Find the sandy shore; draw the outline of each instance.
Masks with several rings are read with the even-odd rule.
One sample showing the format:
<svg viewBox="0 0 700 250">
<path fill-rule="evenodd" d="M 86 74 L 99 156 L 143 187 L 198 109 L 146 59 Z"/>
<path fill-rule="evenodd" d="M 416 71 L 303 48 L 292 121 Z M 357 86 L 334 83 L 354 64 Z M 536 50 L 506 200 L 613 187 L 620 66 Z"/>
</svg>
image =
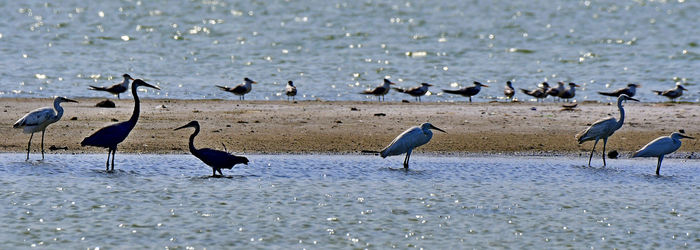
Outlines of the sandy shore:
<svg viewBox="0 0 700 250">
<path fill-rule="evenodd" d="M 428 121 L 450 134 L 436 132 L 431 142 L 416 151 L 426 153 L 458 153 L 586 154 L 592 146 L 592 141 L 579 146 L 573 136 L 596 120 L 609 115 L 619 116 L 616 106 L 606 103 L 584 103 L 579 105 L 576 111 L 562 111 L 559 103 L 398 103 L 306 101 L 295 103 L 278 101 L 180 100 L 153 99 L 142 102 L 141 117 L 136 127 L 119 148 L 118 152 L 145 153 L 183 153 L 187 151 L 187 140 L 193 129 L 172 131 L 192 120 L 198 120 L 203 128 L 195 142 L 196 146 L 223 149 L 222 143 L 231 151 L 241 153 L 352 153 L 364 150 L 380 150 L 405 129 Z M 690 136 L 700 136 L 700 104 L 641 103 L 626 103 L 627 116 L 625 126 L 609 139 L 608 150 L 627 152 L 636 150 L 655 138 L 683 128 Z M 45 142 L 47 152 L 64 153 L 106 152 L 105 149 L 79 146 L 81 140 L 103 126 L 128 119 L 133 109 L 133 99 L 114 100 L 118 108 L 98 108 L 93 105 L 104 99 L 78 99 L 80 103 L 64 103 L 65 113 L 63 119 L 48 127 Z M 24 152 L 29 135 L 11 127 L 16 120 L 33 109 L 51 105 L 51 99 L 26 99 L 0 98 L 0 133 L 6 137 L 0 141 L 0 152 Z M 700 152 L 698 140 L 686 140 L 679 152 Z M 39 151 L 40 135 L 35 134 L 32 151 Z M 53 151 L 47 149 L 52 145 L 68 149 Z"/>
</svg>

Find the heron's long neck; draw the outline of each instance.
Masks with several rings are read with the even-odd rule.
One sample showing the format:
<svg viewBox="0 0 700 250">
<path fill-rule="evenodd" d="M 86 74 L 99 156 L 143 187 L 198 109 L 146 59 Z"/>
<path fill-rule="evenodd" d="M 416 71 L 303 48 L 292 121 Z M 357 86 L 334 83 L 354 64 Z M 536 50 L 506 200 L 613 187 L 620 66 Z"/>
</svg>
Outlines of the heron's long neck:
<svg viewBox="0 0 700 250">
<path fill-rule="evenodd" d="M 55 109 L 57 113 L 55 117 L 52 119 L 56 120 L 59 120 L 62 116 L 64 112 L 64 109 L 60 106 L 60 102 L 61 101 L 57 100 L 55 101 L 54 102 L 54 109 Z"/>
<path fill-rule="evenodd" d="M 199 126 L 195 126 L 195 130 L 193 134 L 190 136 L 189 141 L 189 149 L 192 154 L 197 154 L 197 150 L 194 145 L 194 139 L 198 134 L 200 132 L 200 128 Z"/>
<path fill-rule="evenodd" d="M 624 109 L 622 105 L 622 99 L 619 99 L 617 105 L 620 112 L 620 118 L 618 121 L 617 125 L 617 129 L 621 128 L 624 122 L 625 117 L 625 113 Z"/>
<path fill-rule="evenodd" d="M 137 122 L 139 117 L 140 109 L 140 101 L 137 92 L 137 87 L 136 85 L 132 85 L 132 89 L 131 87 L 133 98 L 134 96 L 134 109 L 131 117 L 129 120 L 129 122 L 133 125 L 135 125 Z"/>
</svg>

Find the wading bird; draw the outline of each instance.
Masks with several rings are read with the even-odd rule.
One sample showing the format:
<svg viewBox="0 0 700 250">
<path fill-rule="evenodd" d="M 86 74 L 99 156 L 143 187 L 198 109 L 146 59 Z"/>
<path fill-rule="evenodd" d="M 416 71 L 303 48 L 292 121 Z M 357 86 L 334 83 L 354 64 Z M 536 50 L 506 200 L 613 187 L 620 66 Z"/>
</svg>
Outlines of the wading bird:
<svg viewBox="0 0 700 250">
<path fill-rule="evenodd" d="M 618 89 L 610 92 L 599 92 L 597 93 L 606 96 L 611 96 L 618 97 L 623 94 L 630 96 L 628 97 L 633 97 L 636 93 L 636 88 L 640 87 L 642 85 L 634 84 L 628 84 L 627 87 Z"/>
<path fill-rule="evenodd" d="M 612 136 L 614 132 L 621 128 L 624 122 L 625 116 L 625 112 L 622 103 L 625 100 L 629 100 L 638 101 L 638 100 L 623 94 L 618 97 L 617 104 L 620 114 L 620 119 L 616 120 L 614 117 L 610 117 L 603 119 L 597 121 L 587 128 L 579 133 L 575 137 L 580 145 L 581 144 L 586 141 L 595 140 L 589 159 L 588 167 L 590 166 L 591 160 L 597 144 L 600 139 L 603 139 L 604 143 L 602 155 L 604 166 L 606 166 L 605 157 L 605 153 L 608 137 Z"/>
<path fill-rule="evenodd" d="M 569 87 L 564 90 L 564 91 L 560 93 L 559 97 L 562 99 L 564 99 L 568 102 L 570 102 L 570 99 L 575 97 L 575 87 L 580 87 L 580 86 L 574 83 L 569 83 Z"/>
<path fill-rule="evenodd" d="M 539 88 L 533 90 L 521 89 L 523 88 L 519 89 L 525 94 L 536 98 L 538 101 L 547 97 L 547 93 L 546 93 L 549 88 L 549 84 L 547 82 L 543 82 L 541 87 L 537 87 Z"/>
<path fill-rule="evenodd" d="M 414 97 L 415 97 L 418 102 L 421 102 L 421 96 L 425 95 L 428 91 L 428 88 L 434 85 L 427 83 L 421 83 L 421 85 L 407 89 L 397 88 L 398 87 L 392 88 L 399 92 L 408 94 Z"/>
<path fill-rule="evenodd" d="M 446 133 L 445 131 L 436 127 L 429 123 L 424 123 L 419 126 L 412 127 L 402 133 L 398 136 L 386 147 L 380 152 L 380 156 L 384 158 L 395 155 L 406 154 L 406 156 L 403 164 L 405 169 L 408 169 L 410 156 L 413 149 L 429 142 L 434 134 L 429 129 L 434 129 Z"/>
<path fill-rule="evenodd" d="M 512 85 L 511 81 L 507 81 L 504 90 L 504 95 L 509 99 L 512 101 L 515 94 L 515 90 Z"/>
<path fill-rule="evenodd" d="M 365 90 L 360 94 L 364 94 L 369 95 L 369 94 L 374 95 L 378 97 L 378 101 L 382 101 L 391 88 L 390 89 L 390 85 L 394 85 L 396 84 L 387 79 L 383 79 L 383 84 L 374 88 L 375 89 L 369 89 Z"/>
<path fill-rule="evenodd" d="M 490 87 L 488 86 L 476 81 L 473 82 L 474 86 L 465 87 L 461 89 L 455 90 L 448 90 L 444 89 L 442 90 L 446 93 L 453 94 L 458 94 L 469 98 L 469 102 L 471 103 L 472 101 L 471 97 L 479 93 L 481 89 L 481 87 Z"/>
<path fill-rule="evenodd" d="M 656 94 L 664 96 L 668 98 L 672 101 L 676 101 L 674 100 L 679 97 L 683 94 L 683 90 L 688 90 L 681 85 L 682 84 L 677 84 L 675 88 L 663 91 L 652 90 L 656 93 Z"/>
<path fill-rule="evenodd" d="M 108 92 L 114 95 L 117 95 L 119 100 L 120 98 L 120 94 L 125 92 L 128 88 L 129 84 L 129 80 L 134 80 L 131 76 L 127 74 L 123 74 L 124 79 L 122 83 L 115 84 L 111 86 L 107 87 L 101 87 L 90 85 L 90 90 L 103 91 Z"/>
<path fill-rule="evenodd" d="M 132 84 L 131 90 L 134 100 L 134 109 L 132 115 L 128 121 L 113 124 L 98 130 L 91 135 L 87 137 L 81 142 L 81 146 L 92 146 L 108 148 L 108 156 L 106 165 L 107 171 L 113 171 L 114 169 L 114 159 L 118 144 L 125 140 L 138 121 L 140 110 L 140 101 L 137 92 L 137 88 L 141 86 L 157 89 L 161 89 L 157 87 L 149 84 L 140 79 L 135 79 Z M 110 152 L 112 157 L 111 170 L 109 169 Z"/>
<path fill-rule="evenodd" d="M 657 169 L 656 170 L 656 175 L 659 175 L 660 167 L 662 163 L 664 156 L 674 152 L 681 147 L 682 143 L 680 139 L 685 138 L 692 139 L 696 139 L 678 132 L 673 132 L 671 135 L 659 137 L 645 145 L 642 149 L 638 150 L 632 157 L 658 157 Z"/>
<path fill-rule="evenodd" d="M 192 154 L 213 169 L 213 173 L 212 177 L 217 177 L 216 172 L 223 176 L 221 169 L 231 169 L 234 165 L 242 163 L 247 165 L 249 160 L 245 157 L 232 155 L 232 154 L 222 151 L 206 148 L 197 149 L 194 145 L 194 139 L 200 131 L 200 124 L 196 121 L 192 121 L 185 125 L 173 130 L 179 130 L 185 128 L 195 128 L 194 132 L 189 139 L 189 149 Z"/>
<path fill-rule="evenodd" d="M 246 77 L 243 84 L 240 84 L 234 87 L 229 87 L 217 85 L 216 86 L 221 89 L 227 92 L 229 92 L 239 96 L 239 100 L 244 100 L 244 95 L 248 93 L 252 90 L 252 84 L 256 84 L 257 82 L 250 79 Z"/>
<path fill-rule="evenodd" d="M 551 96 L 556 99 L 557 98 L 566 90 L 565 85 L 565 83 L 560 81 L 559 83 L 558 81 L 558 86 L 555 88 L 549 88 L 546 92 L 547 95 Z"/>
<path fill-rule="evenodd" d="M 27 148 L 27 156 L 26 160 L 29 160 L 30 147 L 34 132 L 42 131 L 41 145 L 42 161 L 44 158 L 44 134 L 47 126 L 60 120 L 65 110 L 59 104 L 63 102 L 73 102 L 77 103 L 77 101 L 62 97 L 56 97 L 53 102 L 53 109 L 50 107 L 39 108 L 31 111 L 18 120 L 13 124 L 13 128 L 23 128 L 23 133 L 31 133 Z"/>
<path fill-rule="evenodd" d="M 292 81 L 288 81 L 285 91 L 285 92 L 287 96 L 289 102 L 289 97 L 292 97 L 292 100 L 295 101 L 295 97 L 297 93 L 297 89 L 294 85 Z"/>
</svg>

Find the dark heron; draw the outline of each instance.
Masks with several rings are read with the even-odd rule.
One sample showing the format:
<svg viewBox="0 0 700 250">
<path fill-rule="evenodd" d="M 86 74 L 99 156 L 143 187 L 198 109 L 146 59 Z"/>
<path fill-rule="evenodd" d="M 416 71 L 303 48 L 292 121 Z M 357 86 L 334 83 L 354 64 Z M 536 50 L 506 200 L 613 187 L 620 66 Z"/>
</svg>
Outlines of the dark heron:
<svg viewBox="0 0 700 250">
<path fill-rule="evenodd" d="M 252 84 L 257 84 L 257 82 L 250 79 L 246 77 L 243 84 L 240 84 L 234 87 L 229 87 L 217 85 L 216 86 L 221 89 L 227 92 L 229 92 L 239 96 L 239 100 L 244 100 L 244 95 L 248 93 L 252 90 Z"/>
<path fill-rule="evenodd" d="M 31 141 L 35 132 L 41 131 L 42 133 L 41 145 L 42 161 L 44 158 L 44 134 L 47 126 L 60 120 L 65 110 L 59 104 L 63 102 L 73 102 L 77 103 L 77 101 L 62 97 L 55 97 L 53 104 L 53 108 L 49 107 L 38 108 L 28 113 L 14 123 L 13 128 L 23 128 L 23 133 L 31 133 L 27 148 L 27 161 L 29 157 Z"/>
<path fill-rule="evenodd" d="M 107 87 L 101 87 L 90 85 L 90 90 L 103 91 L 108 92 L 114 95 L 117 95 L 119 100 L 120 98 L 120 94 L 125 92 L 128 88 L 129 84 L 129 80 L 135 80 L 129 75 L 124 73 L 123 78 L 124 78 L 123 82 L 115 84 L 111 86 Z"/>
<path fill-rule="evenodd" d="M 458 94 L 469 98 L 469 102 L 471 103 L 472 101 L 471 97 L 479 93 L 481 89 L 481 87 L 490 87 L 488 86 L 476 81 L 473 82 L 474 86 L 465 87 L 461 89 L 455 90 L 448 90 L 444 89 L 442 90 L 446 93 L 453 94 Z"/>
<path fill-rule="evenodd" d="M 131 118 L 127 121 L 113 124 L 98 130 L 91 135 L 87 137 L 81 142 L 81 146 L 93 146 L 107 148 L 109 149 L 107 161 L 106 165 L 107 171 L 113 171 L 114 169 L 114 158 L 118 144 L 125 140 L 138 121 L 140 110 L 140 101 L 137 92 L 137 87 L 142 86 L 158 89 L 160 88 L 149 84 L 140 79 L 135 79 L 132 84 L 131 89 L 134 100 L 134 109 Z M 112 157 L 111 170 L 109 169 L 110 152 Z"/>
<path fill-rule="evenodd" d="M 185 125 L 173 130 L 179 130 L 185 128 L 194 128 L 195 130 L 189 139 L 189 149 L 192 154 L 213 169 L 213 173 L 212 177 L 217 177 L 216 172 L 223 176 L 221 169 L 231 169 L 234 165 L 242 163 L 247 165 L 249 161 L 246 157 L 236 156 L 226 152 L 208 148 L 197 149 L 194 145 L 194 139 L 200 131 L 200 124 L 196 121 L 192 121 Z"/>
<path fill-rule="evenodd" d="M 384 79 L 382 85 L 378 86 L 373 89 L 368 89 L 363 91 L 361 94 L 365 94 L 369 95 L 370 94 L 378 97 L 378 101 L 382 101 L 383 100 L 385 95 L 389 92 L 390 88 L 391 88 L 390 85 L 394 85 L 396 84 L 387 79 Z"/>
</svg>

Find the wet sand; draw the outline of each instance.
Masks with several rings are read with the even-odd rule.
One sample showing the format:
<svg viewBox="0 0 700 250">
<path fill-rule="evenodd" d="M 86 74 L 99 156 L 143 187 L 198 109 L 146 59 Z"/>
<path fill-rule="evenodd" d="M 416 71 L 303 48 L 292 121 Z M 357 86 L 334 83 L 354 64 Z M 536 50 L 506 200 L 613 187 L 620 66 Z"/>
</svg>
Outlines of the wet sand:
<svg viewBox="0 0 700 250">
<path fill-rule="evenodd" d="M 575 134 L 597 120 L 610 115 L 620 117 L 614 103 L 581 103 L 575 111 L 562 111 L 560 103 L 505 102 L 479 103 L 432 103 L 305 101 L 294 103 L 282 101 L 181 100 L 161 99 L 145 99 L 141 106 L 141 116 L 136 127 L 125 141 L 119 145 L 118 152 L 141 153 L 186 153 L 188 148 L 187 141 L 194 129 L 172 130 L 192 120 L 198 120 L 203 128 L 195 142 L 195 146 L 223 149 L 223 143 L 230 152 L 245 153 L 355 153 L 365 150 L 380 150 L 407 128 L 427 121 L 449 133 L 436 132 L 430 143 L 417 149 L 417 153 L 458 154 L 523 154 L 544 155 L 567 154 L 587 154 L 592 146 L 592 141 L 579 145 L 574 138 Z M 691 136 L 700 137 L 700 104 L 640 103 L 629 102 L 625 106 L 627 113 L 625 124 L 608 142 L 608 151 L 617 150 L 624 154 L 637 150 L 655 138 L 683 128 Z M 97 108 L 94 104 L 105 99 L 77 99 L 80 103 L 64 103 L 65 113 L 60 121 L 48 127 L 45 141 L 46 151 L 50 153 L 65 153 L 106 152 L 106 148 L 80 147 L 80 141 L 98 129 L 115 122 L 128 120 L 133 110 L 133 99 L 115 100 L 117 108 Z M 36 108 L 51 105 L 52 99 L 0 98 L 0 133 L 6 137 L 0 141 L 0 152 L 25 152 L 29 135 L 12 128 L 12 124 L 26 113 Z M 686 140 L 678 152 L 696 157 L 694 153 L 700 151 L 698 140 Z M 33 140 L 32 152 L 39 152 L 41 135 L 36 133 Z M 47 149 L 52 145 L 68 149 L 54 151 Z M 602 141 L 597 147 L 602 150 Z"/>
</svg>

